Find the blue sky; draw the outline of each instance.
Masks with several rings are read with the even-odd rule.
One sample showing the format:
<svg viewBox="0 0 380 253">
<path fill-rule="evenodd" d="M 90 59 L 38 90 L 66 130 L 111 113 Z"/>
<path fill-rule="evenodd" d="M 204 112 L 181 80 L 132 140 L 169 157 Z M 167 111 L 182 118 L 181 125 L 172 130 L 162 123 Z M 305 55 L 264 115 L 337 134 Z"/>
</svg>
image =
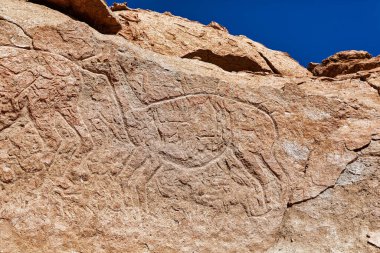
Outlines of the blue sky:
<svg viewBox="0 0 380 253">
<path fill-rule="evenodd" d="M 336 52 L 350 49 L 365 50 L 374 55 L 380 55 L 380 0 L 244 0 L 151 0 L 129 0 L 128 5 L 133 8 L 149 9 L 160 12 L 169 11 L 176 15 L 181 16 L 207 24 L 211 21 L 215 21 L 227 27 L 231 34 L 237 35 L 242 34 L 265 45 L 270 48 L 287 52 L 302 64 L 307 65 L 310 61 L 318 62 Z M 110 5 L 114 1 L 107 0 Z"/>
</svg>

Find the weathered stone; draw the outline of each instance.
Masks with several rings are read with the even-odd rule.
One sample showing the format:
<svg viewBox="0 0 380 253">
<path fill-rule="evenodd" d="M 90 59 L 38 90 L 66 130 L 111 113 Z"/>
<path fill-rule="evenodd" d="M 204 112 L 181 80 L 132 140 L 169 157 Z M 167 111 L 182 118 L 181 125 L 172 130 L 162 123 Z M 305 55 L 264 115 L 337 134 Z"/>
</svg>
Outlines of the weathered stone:
<svg viewBox="0 0 380 253">
<path fill-rule="evenodd" d="M 289 76 L 307 76 L 311 74 L 287 54 L 282 52 L 271 50 L 266 48 L 262 45 L 243 36 L 235 36 L 229 35 L 227 29 L 213 21 L 207 26 L 178 17 L 170 15 L 163 15 L 154 12 L 142 10 L 129 10 L 117 13 L 122 21 L 123 28 L 120 34 L 126 38 L 139 46 L 156 52 L 161 54 L 201 60 L 218 66 L 225 70 L 238 72 L 240 71 L 274 73 Z M 132 15 L 134 20 L 129 19 Z"/>
<path fill-rule="evenodd" d="M 114 11 L 116 11 L 129 10 L 129 9 L 126 2 L 124 3 L 116 3 L 116 2 L 111 6 L 111 10 Z"/>
<path fill-rule="evenodd" d="M 380 57 L 373 58 L 368 52 L 351 50 L 352 51 L 346 51 L 340 52 L 322 61 L 322 64 L 316 65 L 311 63 L 308 68 L 314 75 L 319 76 L 335 77 L 339 75 L 345 75 L 359 72 L 360 71 L 366 71 L 380 67 Z"/>
<path fill-rule="evenodd" d="M 376 155 L 375 150 L 380 151 L 379 147 L 380 142 L 374 142 L 358 153 L 359 157 L 358 160 L 349 165 L 346 170 L 339 179 L 335 187 L 326 191 L 322 194 L 312 200 L 301 202 L 289 208 L 286 213 L 280 233 L 279 242 L 267 252 L 273 253 L 282 252 L 313 252 L 317 249 L 318 252 L 364 252 L 375 253 L 379 251 L 378 245 L 379 245 L 378 231 L 380 231 L 380 208 L 379 204 L 380 184 L 380 156 Z"/>
<path fill-rule="evenodd" d="M 365 51 L 361 51 L 351 50 L 349 51 L 345 51 L 339 52 L 332 56 L 322 61 L 322 63 L 327 65 L 328 64 L 334 62 L 340 62 L 353 60 L 366 59 L 371 59 L 372 57 L 372 55 Z"/>
<path fill-rule="evenodd" d="M 0 249 L 7 252 L 277 252 L 281 249 L 291 252 L 342 250 L 346 252 L 371 252 L 374 248 L 362 236 L 379 229 L 379 173 L 380 98 L 377 88 L 378 68 L 331 78 L 310 77 L 306 71 L 283 53 L 272 51 L 243 37 L 234 37 L 223 31 L 172 16 L 137 10 L 114 12 L 125 22 L 121 36 L 101 34 L 87 25 L 57 11 L 25 1 L 3 0 L 0 11 L 0 53 Z M 201 53 L 192 57 L 203 61 L 184 59 L 193 49 Z M 231 43 L 230 47 L 210 48 L 218 42 Z"/>
<path fill-rule="evenodd" d="M 121 30 L 121 26 L 116 17 L 111 13 L 106 4 L 104 0 L 32 0 L 32 2 L 50 6 L 58 10 L 68 14 L 79 20 L 86 22 L 101 32 L 104 33 L 114 34 Z M 119 11 L 122 5 L 120 4 L 112 8 L 118 8 Z"/>
</svg>

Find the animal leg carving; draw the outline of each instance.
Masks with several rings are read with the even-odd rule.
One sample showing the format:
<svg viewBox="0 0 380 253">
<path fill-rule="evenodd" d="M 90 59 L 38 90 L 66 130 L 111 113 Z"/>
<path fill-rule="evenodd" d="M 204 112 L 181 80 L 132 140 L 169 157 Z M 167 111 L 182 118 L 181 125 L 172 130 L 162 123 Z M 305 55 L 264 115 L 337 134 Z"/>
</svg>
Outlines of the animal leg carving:
<svg viewBox="0 0 380 253">
<path fill-rule="evenodd" d="M 248 216 L 258 216 L 263 215 L 268 212 L 268 209 L 265 197 L 264 188 L 262 182 L 256 177 L 251 173 L 248 170 L 244 165 L 236 156 L 232 151 L 227 152 L 226 160 L 218 162 L 219 167 L 223 169 L 226 173 L 230 175 L 233 180 L 239 185 L 235 190 L 234 195 L 238 196 L 239 201 L 245 210 Z"/>
<path fill-rule="evenodd" d="M 243 205 L 250 216 L 257 216 L 262 215 L 268 212 L 268 201 L 266 197 L 266 189 L 269 182 L 268 176 L 264 170 L 265 170 L 257 155 L 246 150 L 242 150 L 234 152 L 237 159 L 241 163 L 237 166 L 235 165 L 236 169 L 240 171 L 240 173 L 249 175 L 246 177 L 252 177 L 256 179 L 258 184 L 255 196 L 252 195 L 245 199 L 246 202 Z M 250 186 L 251 188 L 256 186 Z"/>
<path fill-rule="evenodd" d="M 55 130 L 54 123 L 53 125 L 52 119 L 53 115 L 49 112 L 45 111 L 36 113 L 36 112 L 30 109 L 30 115 L 32 119 L 36 126 L 38 132 L 41 138 L 47 146 L 47 150 L 45 154 L 44 153 L 45 160 L 48 166 L 52 164 L 55 156 L 61 144 L 61 138 Z"/>
<path fill-rule="evenodd" d="M 60 109 L 60 112 L 63 117 L 67 122 L 73 129 L 76 132 L 80 139 L 80 145 L 77 151 L 77 156 L 81 155 L 85 155 L 89 153 L 93 148 L 93 142 L 90 133 L 89 133 L 85 124 L 81 118 L 79 112 L 76 107 L 71 107 L 69 108 L 64 108 Z"/>
<path fill-rule="evenodd" d="M 152 155 L 146 148 L 138 147 L 135 151 L 131 160 L 129 164 L 128 172 L 123 173 L 123 177 L 126 177 L 127 182 L 123 184 L 126 188 L 131 200 L 133 205 L 140 206 L 143 210 L 147 210 L 148 208 L 147 190 L 146 189 L 147 185 L 160 167 L 161 167 L 161 162 L 160 158 L 156 155 Z"/>
<path fill-rule="evenodd" d="M 233 111 L 232 116 L 234 124 L 233 129 L 233 140 L 231 145 L 235 155 L 249 173 L 259 181 L 263 188 L 266 204 L 268 211 L 276 209 L 283 206 L 286 201 L 287 191 L 285 190 L 287 177 L 281 166 L 278 163 L 273 152 L 273 147 L 277 137 L 277 133 L 275 123 L 271 117 L 266 113 L 258 109 L 243 106 L 240 110 Z"/>
</svg>

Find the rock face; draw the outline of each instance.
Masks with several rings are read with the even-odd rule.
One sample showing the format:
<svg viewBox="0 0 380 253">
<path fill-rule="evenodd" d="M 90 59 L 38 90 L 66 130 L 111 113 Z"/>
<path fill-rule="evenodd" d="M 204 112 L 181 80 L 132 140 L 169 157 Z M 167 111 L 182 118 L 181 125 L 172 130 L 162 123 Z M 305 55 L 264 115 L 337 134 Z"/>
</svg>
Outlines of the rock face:
<svg viewBox="0 0 380 253">
<path fill-rule="evenodd" d="M 335 77 L 339 75 L 344 75 L 356 73 L 360 71 L 366 71 L 380 67 L 380 57 L 373 58 L 368 52 L 362 51 L 353 51 L 346 51 L 340 52 L 322 61 L 322 64 L 316 65 L 313 64 L 309 65 L 309 69 L 314 75 L 318 76 Z"/>
<path fill-rule="evenodd" d="M 182 18 L 173 16 L 168 13 L 166 15 L 144 10 L 128 10 L 115 12 L 119 18 L 123 28 L 120 34 L 125 38 L 143 48 L 148 49 L 161 54 L 199 60 L 211 63 L 218 66 L 227 71 L 244 71 L 253 72 L 272 73 L 290 76 L 307 76 L 311 74 L 301 66 L 287 54 L 282 52 L 271 50 L 258 43 L 251 40 L 243 36 L 235 36 L 229 35 L 227 29 L 213 21 L 207 26 Z"/>
<path fill-rule="evenodd" d="M 121 25 L 116 18 L 108 8 L 104 0 L 30 0 L 33 2 L 49 6 L 63 12 L 73 16 L 79 20 L 86 22 L 93 27 L 103 33 L 115 34 L 121 30 Z"/>
<path fill-rule="evenodd" d="M 266 48 L 245 38 L 230 36 L 222 26 L 214 23 L 206 27 L 171 15 L 137 10 L 115 12 L 124 25 L 119 35 L 103 35 L 88 25 L 47 7 L 19 0 L 3 0 L 0 10 L 0 243 L 2 252 L 317 252 L 377 252 L 377 235 L 380 230 L 380 160 L 380 97 L 378 92 L 380 72 L 377 68 L 346 74 L 342 73 L 335 78 L 313 77 L 287 55 Z M 353 60 L 367 61 L 366 57 L 337 56 L 336 64 Z"/>
</svg>

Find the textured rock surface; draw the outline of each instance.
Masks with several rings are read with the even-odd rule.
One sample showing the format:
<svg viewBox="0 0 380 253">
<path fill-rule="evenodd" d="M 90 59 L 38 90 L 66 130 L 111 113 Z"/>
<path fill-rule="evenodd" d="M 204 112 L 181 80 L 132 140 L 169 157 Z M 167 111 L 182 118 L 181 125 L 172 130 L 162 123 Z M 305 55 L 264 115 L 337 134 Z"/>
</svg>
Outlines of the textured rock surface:
<svg viewBox="0 0 380 253">
<path fill-rule="evenodd" d="M 340 52 L 322 61 L 322 63 L 318 65 L 313 64 L 309 65 L 309 69 L 314 75 L 318 76 L 335 77 L 339 75 L 344 75 L 349 74 L 356 73 L 360 71 L 366 71 L 380 67 L 380 57 L 372 57 L 368 52 L 362 51 L 356 51 L 352 50 L 350 51 L 346 51 Z"/>
<path fill-rule="evenodd" d="M 43 5 L 47 5 L 72 16 L 79 20 L 86 22 L 98 30 L 103 33 L 115 34 L 121 30 L 121 25 L 113 14 L 108 8 L 104 0 L 30 0 L 33 2 L 38 3 Z"/>
<path fill-rule="evenodd" d="M 355 162 L 351 163 L 338 179 L 336 187 L 328 190 L 313 200 L 295 205 L 288 209 L 284 220 L 279 243 L 268 252 L 371 252 L 379 252 L 379 240 L 378 235 L 380 230 L 380 142 L 373 140 L 369 146 L 358 152 L 359 157 Z"/>
<path fill-rule="evenodd" d="M 380 229 L 379 177 L 380 105 L 379 87 L 380 73 L 376 68 L 334 78 L 310 77 L 305 70 L 288 57 L 253 42 L 246 50 L 240 43 L 248 44 L 248 39 L 229 36 L 221 26 L 214 24 L 207 27 L 171 16 L 142 11 L 120 11 L 117 16 L 129 22 L 155 18 L 157 23 L 178 23 L 186 32 L 175 31 L 179 39 L 163 38 L 171 33 L 157 29 L 155 37 L 143 36 L 136 41 L 129 37 L 124 23 L 122 35 L 102 35 L 88 25 L 47 7 L 17 0 L 3 0 L 0 10 L 0 250 L 6 252 L 308 252 L 376 252 L 376 235 Z M 183 56 L 195 49 L 209 50 L 197 36 L 190 40 L 184 35 L 190 30 L 223 42 L 238 43 L 235 52 L 212 51 L 212 62 L 196 61 Z M 220 68 L 219 56 L 224 65 L 226 55 L 245 58 L 261 73 L 248 73 L 232 59 L 226 58 L 230 72 Z M 143 30 L 135 25 L 132 31 L 153 32 L 152 28 Z M 177 46 L 186 40 L 190 45 Z M 154 37 L 157 47 L 151 44 Z"/>
<path fill-rule="evenodd" d="M 169 12 L 165 15 L 145 10 L 128 10 L 126 11 L 115 12 L 118 16 L 123 27 L 120 34 L 124 37 L 143 48 L 149 49 L 160 54 L 176 56 L 184 58 L 196 59 L 217 65 L 223 69 L 229 71 L 242 71 L 272 73 L 280 74 L 290 76 L 307 76 L 311 74 L 287 54 L 282 52 L 271 50 L 258 43 L 251 40 L 243 36 L 235 36 L 229 35 L 227 29 L 213 21 L 207 26 L 178 17 L 173 16 Z"/>
</svg>

